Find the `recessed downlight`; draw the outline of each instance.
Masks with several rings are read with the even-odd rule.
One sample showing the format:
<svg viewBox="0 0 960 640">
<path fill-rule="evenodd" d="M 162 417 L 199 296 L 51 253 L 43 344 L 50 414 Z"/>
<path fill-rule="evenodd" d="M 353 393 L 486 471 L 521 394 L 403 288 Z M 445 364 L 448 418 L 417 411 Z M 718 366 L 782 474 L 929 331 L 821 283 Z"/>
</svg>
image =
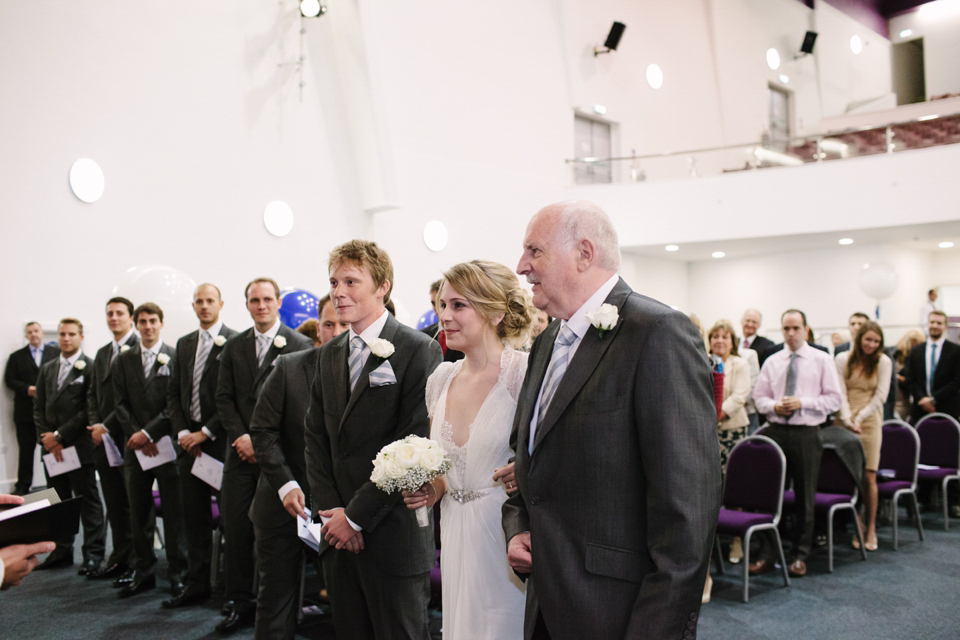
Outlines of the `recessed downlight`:
<svg viewBox="0 0 960 640">
<path fill-rule="evenodd" d="M 950 241 L 943 241 L 945 242 L 940 242 L 938 246 L 941 248 L 951 248 L 955 246 L 954 242 Z"/>
<path fill-rule="evenodd" d="M 719 259 L 725 257 L 726 254 L 722 251 L 716 251 L 711 254 L 713 258 Z"/>
<path fill-rule="evenodd" d="M 841 245 L 848 245 L 853 244 L 854 240 L 851 238 L 842 238 L 837 241 Z"/>
<path fill-rule="evenodd" d="M 665 246 L 665 250 L 669 252 L 674 252 L 679 250 L 679 246 L 674 244 L 669 245 Z"/>
</svg>

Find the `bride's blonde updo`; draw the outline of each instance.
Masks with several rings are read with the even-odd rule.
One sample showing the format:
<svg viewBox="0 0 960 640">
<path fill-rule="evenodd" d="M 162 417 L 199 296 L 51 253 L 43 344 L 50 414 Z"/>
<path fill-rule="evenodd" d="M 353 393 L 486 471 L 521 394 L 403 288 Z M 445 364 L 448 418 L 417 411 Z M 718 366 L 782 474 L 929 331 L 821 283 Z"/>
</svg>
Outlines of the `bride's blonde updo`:
<svg viewBox="0 0 960 640">
<path fill-rule="evenodd" d="M 508 267 L 495 262 L 480 260 L 457 264 L 444 273 L 444 282 L 468 300 L 480 316 L 492 324 L 502 315 L 502 320 L 494 326 L 497 336 L 512 347 L 519 348 L 528 341 L 536 311 L 530 302 L 526 291 L 520 287 L 519 279 Z"/>
</svg>

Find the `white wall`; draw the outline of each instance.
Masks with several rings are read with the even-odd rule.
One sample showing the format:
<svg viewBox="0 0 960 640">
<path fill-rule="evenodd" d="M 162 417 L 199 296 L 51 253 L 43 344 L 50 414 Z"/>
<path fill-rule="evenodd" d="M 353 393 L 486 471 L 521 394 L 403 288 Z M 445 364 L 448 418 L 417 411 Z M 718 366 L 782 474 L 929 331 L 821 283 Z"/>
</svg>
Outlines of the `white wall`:
<svg viewBox="0 0 960 640">
<path fill-rule="evenodd" d="M 960 0 L 938 0 L 920 6 L 915 10 L 892 18 L 889 23 L 891 37 L 895 43 L 920 38 L 924 39 L 924 60 L 927 97 L 960 92 L 960 67 L 957 63 L 960 58 Z M 902 40 L 898 33 L 909 28 L 913 33 Z"/>
<path fill-rule="evenodd" d="M 686 312 L 690 311 L 689 290 L 688 263 L 680 261 L 661 259 L 624 252 L 621 261 L 620 275 L 635 291 Z"/>
</svg>

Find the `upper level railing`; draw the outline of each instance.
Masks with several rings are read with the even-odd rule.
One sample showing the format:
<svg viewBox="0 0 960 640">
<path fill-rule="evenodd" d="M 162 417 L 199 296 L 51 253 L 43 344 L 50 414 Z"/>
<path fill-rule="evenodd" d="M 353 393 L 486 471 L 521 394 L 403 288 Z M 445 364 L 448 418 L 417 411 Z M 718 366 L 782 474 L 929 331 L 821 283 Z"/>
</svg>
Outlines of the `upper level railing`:
<svg viewBox="0 0 960 640">
<path fill-rule="evenodd" d="M 601 158 L 573 158 L 565 161 L 573 167 L 575 183 L 636 182 L 677 179 L 775 167 L 792 166 L 925 148 L 960 142 L 960 111 L 944 115 L 926 116 L 878 126 L 866 126 L 833 132 L 794 137 L 783 140 L 766 139 L 756 142 L 667 153 Z"/>
</svg>

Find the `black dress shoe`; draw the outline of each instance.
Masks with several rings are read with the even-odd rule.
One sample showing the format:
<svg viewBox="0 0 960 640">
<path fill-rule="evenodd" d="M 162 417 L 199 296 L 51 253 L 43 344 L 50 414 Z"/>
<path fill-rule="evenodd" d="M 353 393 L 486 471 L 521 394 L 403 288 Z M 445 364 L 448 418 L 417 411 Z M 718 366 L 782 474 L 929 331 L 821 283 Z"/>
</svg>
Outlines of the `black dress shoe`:
<svg viewBox="0 0 960 640">
<path fill-rule="evenodd" d="M 167 600 L 161 602 L 161 607 L 165 609 L 173 609 L 201 603 L 207 601 L 211 596 L 211 592 L 209 589 L 205 590 L 196 590 L 186 589 L 179 595 Z"/>
<path fill-rule="evenodd" d="M 86 560 L 82 565 L 78 571 L 78 575 L 83 576 L 91 575 L 100 571 L 101 565 L 100 561 Z"/>
<path fill-rule="evenodd" d="M 54 551 L 41 563 L 34 570 L 46 570 L 64 567 L 69 567 L 73 565 L 73 559 L 72 552 L 64 552 L 58 553 Z"/>
<path fill-rule="evenodd" d="M 112 583 L 112 588 L 119 588 L 127 586 L 132 583 L 136 576 L 136 572 L 133 568 L 129 568 L 118 578 Z"/>
<path fill-rule="evenodd" d="M 239 610 L 235 607 L 227 616 L 224 620 L 217 625 L 216 630 L 221 633 L 230 633 L 238 629 L 254 625 L 255 615 L 255 608 L 246 608 Z"/>
<path fill-rule="evenodd" d="M 119 577 L 127 571 L 126 565 L 118 563 L 109 565 L 94 572 L 87 572 L 86 577 L 91 580 L 95 580 Z"/>
<path fill-rule="evenodd" d="M 227 600 L 222 606 L 220 610 L 220 615 L 226 616 L 230 614 L 233 610 L 234 604 L 234 600 Z"/>
<path fill-rule="evenodd" d="M 149 590 L 155 588 L 156 584 L 155 576 L 151 575 L 145 576 L 138 574 L 130 584 L 122 588 L 118 594 L 121 599 L 127 598 Z"/>
<path fill-rule="evenodd" d="M 185 586 L 183 582 L 179 580 L 172 580 L 170 587 L 170 594 L 175 598 L 180 596 L 185 590 Z"/>
</svg>

